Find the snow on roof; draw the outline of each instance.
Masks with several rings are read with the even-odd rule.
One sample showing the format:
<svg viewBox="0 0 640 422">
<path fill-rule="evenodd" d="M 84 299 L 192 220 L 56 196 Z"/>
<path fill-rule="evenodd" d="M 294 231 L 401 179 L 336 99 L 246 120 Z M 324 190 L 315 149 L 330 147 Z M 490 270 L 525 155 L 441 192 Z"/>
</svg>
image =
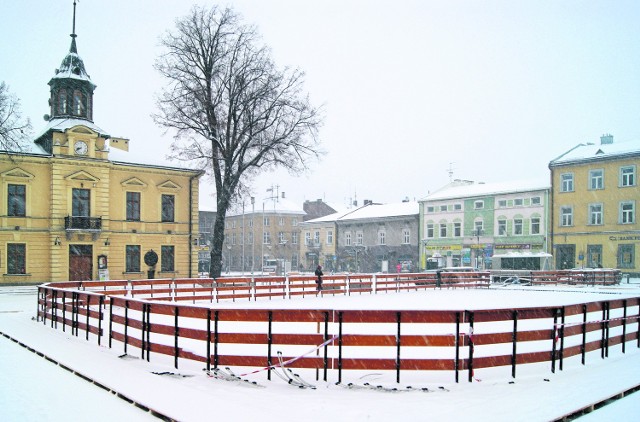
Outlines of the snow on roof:
<svg viewBox="0 0 640 422">
<path fill-rule="evenodd" d="M 629 155 L 640 155 L 640 140 L 606 144 L 579 144 L 570 150 L 550 162 L 550 166 L 583 161 L 600 160 L 615 157 Z"/>
<path fill-rule="evenodd" d="M 103 136 L 110 136 L 104 131 L 92 122 L 88 120 L 84 119 L 76 118 L 54 118 L 48 121 L 45 127 L 34 139 L 38 139 L 44 135 L 48 132 L 52 130 L 63 132 L 76 126 L 81 125 L 86 127 L 98 133 Z"/>
<path fill-rule="evenodd" d="M 452 187 L 439 190 L 425 197 L 420 201 L 434 201 L 447 199 L 468 198 L 498 194 L 517 193 L 545 190 L 550 189 L 550 183 L 549 179 L 528 179 L 524 180 L 512 180 L 494 183 L 476 183 L 465 185 Z"/>
<path fill-rule="evenodd" d="M 417 216 L 419 213 L 419 204 L 414 201 L 409 202 L 382 204 L 372 203 L 344 213 L 337 221 L 345 221 L 363 219 L 385 218 L 389 217 L 412 216 Z"/>
</svg>

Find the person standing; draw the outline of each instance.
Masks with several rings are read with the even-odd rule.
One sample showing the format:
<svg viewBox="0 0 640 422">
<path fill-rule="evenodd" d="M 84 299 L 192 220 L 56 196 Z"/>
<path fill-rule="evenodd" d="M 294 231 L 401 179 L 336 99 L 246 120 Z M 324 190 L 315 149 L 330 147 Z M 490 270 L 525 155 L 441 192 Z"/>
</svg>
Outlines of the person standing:
<svg viewBox="0 0 640 422">
<path fill-rule="evenodd" d="M 318 265 L 315 271 L 315 274 L 317 278 L 316 281 L 317 286 L 317 290 L 320 291 L 322 290 L 322 279 L 323 273 L 321 265 Z"/>
</svg>

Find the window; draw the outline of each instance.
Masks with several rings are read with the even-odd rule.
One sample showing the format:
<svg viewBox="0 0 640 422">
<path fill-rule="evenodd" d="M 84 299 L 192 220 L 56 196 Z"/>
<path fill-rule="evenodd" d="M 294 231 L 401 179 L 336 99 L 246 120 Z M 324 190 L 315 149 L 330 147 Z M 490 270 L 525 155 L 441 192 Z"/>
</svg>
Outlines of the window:
<svg viewBox="0 0 640 422">
<path fill-rule="evenodd" d="M 589 190 L 595 190 L 604 189 L 604 170 L 601 169 L 589 170 Z"/>
<path fill-rule="evenodd" d="M 126 245 L 125 251 L 126 257 L 125 268 L 125 272 L 140 272 L 141 253 L 141 249 L 140 245 Z"/>
<path fill-rule="evenodd" d="M 453 236 L 456 237 L 461 237 L 462 235 L 462 230 L 461 223 L 459 222 L 454 222 L 453 225 Z"/>
<path fill-rule="evenodd" d="M 263 219 L 263 226 L 267 227 L 270 226 L 270 221 L 269 217 L 266 217 L 266 215 Z"/>
<path fill-rule="evenodd" d="M 562 226 L 572 226 L 573 224 L 573 210 L 571 206 L 563 206 L 565 207 L 561 207 L 560 212 L 561 213 L 560 224 Z"/>
<path fill-rule="evenodd" d="M 161 246 L 161 272 L 171 272 L 175 271 L 174 263 L 175 251 L 175 246 Z"/>
<path fill-rule="evenodd" d="M 270 232 L 266 231 L 264 232 L 263 233 L 263 244 L 270 244 L 271 242 L 270 236 Z"/>
<path fill-rule="evenodd" d="M 573 173 L 563 173 L 565 174 L 561 174 L 561 192 L 572 192 L 574 189 L 573 177 Z"/>
<path fill-rule="evenodd" d="M 333 244 L 333 232 L 332 230 L 328 230 L 326 234 L 326 243 L 330 245 Z"/>
<path fill-rule="evenodd" d="M 26 216 L 26 185 L 8 184 L 8 216 L 18 217 L 22 217 Z"/>
<path fill-rule="evenodd" d="M 433 213 L 435 209 L 434 206 L 428 206 L 427 208 L 427 212 L 429 213 Z"/>
<path fill-rule="evenodd" d="M 278 224 L 280 226 L 284 226 L 285 224 L 285 218 L 283 217 L 279 217 Z"/>
<path fill-rule="evenodd" d="M 299 232 L 295 231 L 291 233 L 292 237 L 292 244 L 297 245 L 299 241 Z"/>
<path fill-rule="evenodd" d="M 72 191 L 72 216 L 77 217 L 90 217 L 90 191 L 87 189 L 78 189 L 74 188 Z"/>
<path fill-rule="evenodd" d="M 514 219 L 514 223 L 513 230 L 514 235 L 522 235 L 523 233 L 523 220 L 521 219 Z"/>
<path fill-rule="evenodd" d="M 86 117 L 86 110 L 84 98 L 85 97 L 81 91 L 77 90 L 75 90 L 73 94 L 73 102 L 74 114 L 77 116 Z"/>
<path fill-rule="evenodd" d="M 617 254 L 617 265 L 619 269 L 628 268 L 630 269 L 635 268 L 635 244 L 619 244 Z"/>
<path fill-rule="evenodd" d="M 523 206 L 524 200 L 523 202 L 523 198 L 517 198 L 515 199 L 514 200 L 514 206 Z"/>
<path fill-rule="evenodd" d="M 447 210 L 447 205 L 441 205 L 440 207 L 440 211 L 442 212 L 446 212 Z"/>
<path fill-rule="evenodd" d="M 248 244 L 251 244 L 251 246 L 254 242 L 254 236 L 252 232 L 249 232 L 248 235 Z"/>
<path fill-rule="evenodd" d="M 541 221 L 539 217 L 535 217 L 531 218 L 531 228 L 530 232 L 533 236 L 535 234 L 540 234 L 540 221 Z"/>
<path fill-rule="evenodd" d="M 279 232 L 278 235 L 278 243 L 281 244 L 285 244 L 287 242 L 285 237 L 285 233 L 283 232 Z"/>
<path fill-rule="evenodd" d="M 433 223 L 429 223 L 427 224 L 426 233 L 426 237 L 429 238 L 434 238 L 434 225 Z"/>
<path fill-rule="evenodd" d="M 292 227 L 293 225 L 294 227 L 298 225 L 298 219 L 295 217 L 294 216 L 291 220 Z"/>
<path fill-rule="evenodd" d="M 320 245 L 320 233 L 319 231 L 315 231 L 314 234 L 314 245 L 316 245 L 316 246 Z"/>
<path fill-rule="evenodd" d="M 635 172 L 637 166 L 634 165 L 630 166 L 620 167 L 620 181 L 619 185 L 622 187 L 636 186 L 636 177 Z"/>
<path fill-rule="evenodd" d="M 622 224 L 631 224 L 635 222 L 635 201 L 626 201 L 620 203 L 620 213 L 619 222 Z"/>
<path fill-rule="evenodd" d="M 356 234 L 356 245 L 363 245 L 363 233 L 362 231 L 358 231 Z"/>
<path fill-rule="evenodd" d="M 140 221 L 140 192 L 126 192 L 126 221 Z"/>
<path fill-rule="evenodd" d="M 7 246 L 7 274 L 26 274 L 26 244 L 9 243 Z"/>
<path fill-rule="evenodd" d="M 386 243 L 386 232 L 383 230 L 382 230 L 378 232 L 378 244 L 381 245 L 385 245 Z"/>
<path fill-rule="evenodd" d="M 58 94 L 58 113 L 61 114 L 66 114 L 67 112 L 67 93 L 65 89 L 61 89 Z"/>
<path fill-rule="evenodd" d="M 248 227 L 251 228 L 253 227 L 253 218 L 249 220 L 248 223 Z"/>
<path fill-rule="evenodd" d="M 484 201 L 480 200 L 474 202 L 474 209 L 483 209 L 484 207 Z"/>
<path fill-rule="evenodd" d="M 541 203 L 541 199 L 538 195 L 537 197 L 532 197 L 531 200 L 531 205 L 540 205 Z"/>
<path fill-rule="evenodd" d="M 311 244 L 311 233 L 309 232 L 305 232 L 305 245 L 307 245 L 307 246 Z"/>
<path fill-rule="evenodd" d="M 175 204 L 175 195 L 169 195 L 163 194 L 161 198 L 162 204 L 162 222 L 174 222 Z"/>
<path fill-rule="evenodd" d="M 236 220 L 232 220 L 231 223 L 231 228 L 234 229 L 236 228 Z"/>
<path fill-rule="evenodd" d="M 454 205 L 454 210 L 458 211 L 462 210 L 462 204 L 458 203 L 457 203 L 455 204 Z"/>
<path fill-rule="evenodd" d="M 402 235 L 403 237 L 403 244 L 410 244 L 410 230 L 408 229 L 403 229 Z"/>
<path fill-rule="evenodd" d="M 483 221 L 481 220 L 479 220 L 474 222 L 474 235 L 482 234 L 483 230 Z"/>
<path fill-rule="evenodd" d="M 603 208 L 602 204 L 590 204 L 589 207 L 588 225 L 603 225 Z"/>
<path fill-rule="evenodd" d="M 498 222 L 498 235 L 501 236 L 506 236 L 507 232 L 507 220 L 505 219 L 499 219 Z"/>
<path fill-rule="evenodd" d="M 499 208 L 503 208 L 507 207 L 507 200 L 505 199 L 500 199 L 502 200 L 498 200 L 498 206 Z"/>
<path fill-rule="evenodd" d="M 447 236 L 447 227 L 446 223 L 443 223 L 439 225 L 439 233 L 440 233 L 439 237 L 444 238 L 448 237 Z"/>
<path fill-rule="evenodd" d="M 351 232 L 346 232 L 345 235 L 345 245 L 347 246 L 351 246 Z"/>
</svg>

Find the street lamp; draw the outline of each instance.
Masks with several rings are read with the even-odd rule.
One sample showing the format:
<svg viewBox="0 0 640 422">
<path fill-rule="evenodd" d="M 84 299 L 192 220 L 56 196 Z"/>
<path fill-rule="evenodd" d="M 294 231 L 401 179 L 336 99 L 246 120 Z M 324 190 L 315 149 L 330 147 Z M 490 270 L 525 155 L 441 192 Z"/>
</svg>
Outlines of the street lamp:
<svg viewBox="0 0 640 422">
<path fill-rule="evenodd" d="M 245 211 L 245 205 L 244 200 L 243 198 L 242 207 L 242 257 L 241 268 L 242 274 L 244 277 L 245 263 L 245 221 L 244 217 Z"/>
<path fill-rule="evenodd" d="M 478 262 L 478 251 L 480 250 L 479 245 L 479 238 L 484 235 L 484 230 L 478 227 L 478 228 L 474 229 L 472 233 L 473 236 L 476 237 L 477 242 L 476 255 L 475 259 L 476 263 L 476 268 L 480 269 L 480 266 Z M 482 250 L 481 259 L 482 266 L 484 269 L 484 247 Z"/>
<path fill-rule="evenodd" d="M 255 197 L 252 196 L 250 199 L 251 199 L 252 211 L 251 219 L 252 239 L 251 248 L 252 246 L 251 257 L 251 273 L 253 276 L 254 268 L 255 255 L 254 252 L 255 236 L 254 225 L 255 203 Z"/>
</svg>

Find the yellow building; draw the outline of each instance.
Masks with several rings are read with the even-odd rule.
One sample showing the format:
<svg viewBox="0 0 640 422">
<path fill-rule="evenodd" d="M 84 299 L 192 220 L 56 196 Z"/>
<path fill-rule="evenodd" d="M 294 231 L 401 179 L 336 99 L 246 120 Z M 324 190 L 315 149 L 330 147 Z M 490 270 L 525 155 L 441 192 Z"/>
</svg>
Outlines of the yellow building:
<svg viewBox="0 0 640 422">
<path fill-rule="evenodd" d="M 67 280 L 122 279 L 190 277 L 197 274 L 198 198 L 200 171 L 125 162 L 130 141 L 111 137 L 93 123 L 93 93 L 95 88 L 76 49 L 76 35 L 72 34 L 71 48 L 50 82 L 50 113 L 47 125 L 26 152 L 0 151 L 0 188 L 2 192 L 0 215 L 0 283 L 28 283 Z"/>
<path fill-rule="evenodd" d="M 591 267 L 620 268 L 624 273 L 640 274 L 640 226 L 638 222 L 637 209 L 640 198 L 640 188 L 638 184 L 638 168 L 640 164 L 640 141 L 614 143 L 612 135 L 603 135 L 600 144 L 581 144 L 550 162 L 552 182 L 552 239 L 556 268 Z"/>
</svg>

